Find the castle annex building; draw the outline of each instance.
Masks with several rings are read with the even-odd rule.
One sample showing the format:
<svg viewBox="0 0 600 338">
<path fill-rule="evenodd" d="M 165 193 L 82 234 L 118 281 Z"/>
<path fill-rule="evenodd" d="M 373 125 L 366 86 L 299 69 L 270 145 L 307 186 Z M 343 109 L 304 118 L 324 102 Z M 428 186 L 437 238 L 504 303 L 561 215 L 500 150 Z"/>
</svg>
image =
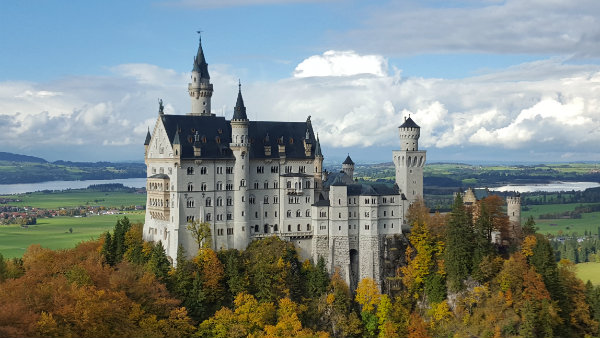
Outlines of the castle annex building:
<svg viewBox="0 0 600 338">
<path fill-rule="evenodd" d="M 164 115 L 162 104 L 152 133 L 148 132 L 145 143 L 145 162 L 147 166 L 147 206 L 143 238 L 148 241 L 161 241 L 169 257 L 174 261 L 180 244 L 190 255 L 199 247 L 186 227 L 189 221 L 208 222 L 211 231 L 210 244 L 214 249 L 245 249 L 252 240 L 274 235 L 295 244 L 302 258 L 324 258 L 330 272 L 337 268 L 350 285 L 354 285 L 366 276 L 381 281 L 382 243 L 386 237 L 400 234 L 407 227 L 405 216 L 409 205 L 423 194 L 423 170 L 427 154 L 417 146 L 421 128 L 409 117 L 399 128 L 401 150 L 392 152 L 396 169 L 396 182 L 395 186 L 358 184 L 353 180 L 354 164 L 349 155 L 343 163 L 341 172 L 329 173 L 323 170 L 324 156 L 309 117 L 303 122 L 253 121 L 248 119 L 240 87 L 231 121 L 211 113 L 211 99 L 213 88 L 201 43 L 193 64 L 188 90 L 191 102 L 191 112 L 185 115 Z"/>
</svg>

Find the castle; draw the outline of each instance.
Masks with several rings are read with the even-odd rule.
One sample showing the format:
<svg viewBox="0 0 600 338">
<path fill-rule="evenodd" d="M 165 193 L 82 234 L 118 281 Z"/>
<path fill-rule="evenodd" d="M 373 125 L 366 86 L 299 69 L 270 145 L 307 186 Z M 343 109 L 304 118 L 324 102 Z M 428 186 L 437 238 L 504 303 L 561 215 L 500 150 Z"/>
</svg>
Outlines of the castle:
<svg viewBox="0 0 600 338">
<path fill-rule="evenodd" d="M 392 187 L 381 184 L 368 185 L 356 183 L 353 176 L 354 164 L 349 155 L 342 165 L 342 171 L 333 174 L 323 170 L 323 154 L 309 116 L 304 122 L 253 121 L 248 119 L 240 85 L 232 120 L 211 113 L 211 97 L 214 91 L 200 40 L 188 87 L 192 111 L 186 115 L 167 115 L 160 102 L 158 117 L 152 132 L 148 131 L 145 142 L 145 162 L 147 166 L 147 205 L 143 236 L 146 241 L 161 241 L 169 258 L 174 262 L 180 244 L 188 254 L 194 254 L 199 247 L 187 227 L 190 221 L 208 222 L 211 231 L 210 246 L 215 249 L 245 249 L 251 241 L 273 235 L 295 244 L 301 258 L 317 260 L 323 257 L 330 272 L 337 268 L 349 285 L 355 286 L 360 279 L 370 277 L 381 283 L 382 242 L 387 238 L 400 234 L 407 229 L 406 213 L 410 204 L 423 195 L 423 171 L 427 153 L 417 147 L 421 129 L 409 116 L 399 127 L 401 150 L 393 152 L 396 184 Z"/>
</svg>

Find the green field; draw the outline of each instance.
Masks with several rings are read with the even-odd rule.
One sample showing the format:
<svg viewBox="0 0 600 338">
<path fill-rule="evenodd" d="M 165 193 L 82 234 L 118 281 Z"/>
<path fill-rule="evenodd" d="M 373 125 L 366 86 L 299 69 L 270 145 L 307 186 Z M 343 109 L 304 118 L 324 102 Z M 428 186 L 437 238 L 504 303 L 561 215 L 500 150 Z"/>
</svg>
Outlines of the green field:
<svg viewBox="0 0 600 338">
<path fill-rule="evenodd" d="M 38 219 L 37 225 L 32 225 L 27 228 L 23 228 L 18 225 L 0 226 L 0 252 L 6 258 L 17 257 L 21 257 L 29 245 L 34 244 L 40 244 L 44 247 L 54 249 L 72 248 L 79 242 L 93 239 L 97 239 L 99 235 L 108 230 L 112 230 L 118 218 L 126 216 L 134 223 L 144 221 L 144 212 L 131 212 L 120 215 L 106 215 L 83 217 L 64 217 L 46 218 Z M 69 233 L 69 228 L 73 229 L 73 233 Z"/>
<path fill-rule="evenodd" d="M 575 207 L 588 204 L 575 203 L 570 204 L 533 205 L 529 206 L 530 210 L 522 212 L 522 225 L 526 221 L 529 216 L 533 216 L 540 233 L 556 235 L 561 230 L 564 234 L 576 232 L 582 236 L 586 230 L 596 234 L 600 225 L 600 212 L 586 213 L 582 213 L 582 218 L 578 219 L 537 219 L 540 214 L 556 213 L 574 210 Z"/>
<path fill-rule="evenodd" d="M 594 262 L 588 262 L 586 263 L 581 263 L 576 265 L 576 273 L 579 278 L 585 282 L 589 280 L 595 285 L 600 285 L 600 263 Z"/>
<path fill-rule="evenodd" d="M 20 202 L 11 202 L 8 204 L 22 207 L 26 206 L 49 209 L 54 209 L 62 207 L 66 208 L 82 206 L 94 206 L 115 207 L 137 205 L 145 205 L 147 195 L 127 192 L 103 192 L 91 190 L 79 189 L 57 192 L 50 192 L 46 193 L 42 192 L 4 196 L 0 196 L 0 198 L 9 198 L 23 200 Z"/>
</svg>

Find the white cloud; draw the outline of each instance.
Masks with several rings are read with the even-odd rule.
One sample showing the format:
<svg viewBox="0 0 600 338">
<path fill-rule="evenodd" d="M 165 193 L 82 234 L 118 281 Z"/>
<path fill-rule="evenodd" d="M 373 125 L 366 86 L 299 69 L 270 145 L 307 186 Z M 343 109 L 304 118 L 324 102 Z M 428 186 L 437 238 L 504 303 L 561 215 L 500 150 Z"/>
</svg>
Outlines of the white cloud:
<svg viewBox="0 0 600 338">
<path fill-rule="evenodd" d="M 359 55 L 353 51 L 336 51 L 330 50 L 320 55 L 312 56 L 304 60 L 295 68 L 294 77 L 334 76 L 348 76 L 360 74 L 372 74 L 378 76 L 383 76 L 387 74 L 387 62 L 381 55 Z"/>
<path fill-rule="evenodd" d="M 468 154 L 470 149 L 485 147 L 491 153 L 504 149 L 523 154 L 550 151 L 568 155 L 570 159 L 586 159 L 585 154 L 596 153 L 600 138 L 600 67 L 591 65 L 568 65 L 557 59 L 538 61 L 475 77 L 458 79 L 401 78 L 399 71 L 388 72 L 385 59 L 379 56 L 366 58 L 373 61 L 371 71 L 342 76 L 348 57 L 352 60 L 364 60 L 366 55 L 336 51 L 305 59 L 298 67 L 304 71 L 312 70 L 309 60 L 321 60 L 328 54 L 328 66 L 316 76 L 295 76 L 274 82 L 247 83 L 242 88 L 249 118 L 253 120 L 280 120 L 303 121 L 311 114 L 314 127 L 325 147 L 399 147 L 397 128 L 409 113 L 422 128 L 420 145 L 427 149 Z M 157 98 L 163 98 L 167 113 L 184 114 L 189 111 L 189 99 L 186 89 L 189 76 L 151 65 L 123 65 L 113 68 L 114 75 L 105 77 L 71 77 L 48 83 L 0 82 L 0 144 L 8 151 L 31 153 L 31 149 L 52 149 L 73 145 L 88 149 L 90 159 L 139 160 L 143 155 L 142 145 L 148 128 L 153 129 L 157 114 Z M 212 81 L 215 87 L 213 98 L 213 112 L 231 118 L 237 92 L 237 77 L 227 66 L 211 66 Z M 38 92 L 62 93 L 58 95 L 18 95 Z"/>
</svg>

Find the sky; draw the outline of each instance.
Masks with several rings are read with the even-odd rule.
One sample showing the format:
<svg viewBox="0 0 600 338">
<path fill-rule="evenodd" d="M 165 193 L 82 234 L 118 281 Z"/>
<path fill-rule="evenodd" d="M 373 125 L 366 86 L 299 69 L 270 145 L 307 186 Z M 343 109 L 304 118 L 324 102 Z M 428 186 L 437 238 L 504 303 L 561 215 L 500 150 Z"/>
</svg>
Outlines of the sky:
<svg viewBox="0 0 600 338">
<path fill-rule="evenodd" d="M 535 162 L 600 161 L 600 2 L 594 0 L 479 0 L 445 1 L 273 0 L 39 1 L 21 0 L 0 4 L 0 139 L 0 150 L 57 160 L 88 161 L 143 161 L 143 143 L 147 130 L 156 124 L 159 97 L 164 101 L 166 114 L 187 114 L 191 107 L 187 86 L 200 31 L 214 89 L 212 104 L 214 114 L 231 118 L 240 79 L 249 119 L 303 121 L 310 115 L 315 132 L 319 134 L 326 162 L 341 162 L 349 153 L 356 163 L 391 162 L 391 150 L 399 148 L 398 127 L 409 115 L 421 128 L 420 148 L 427 150 L 428 162 Z"/>
</svg>

